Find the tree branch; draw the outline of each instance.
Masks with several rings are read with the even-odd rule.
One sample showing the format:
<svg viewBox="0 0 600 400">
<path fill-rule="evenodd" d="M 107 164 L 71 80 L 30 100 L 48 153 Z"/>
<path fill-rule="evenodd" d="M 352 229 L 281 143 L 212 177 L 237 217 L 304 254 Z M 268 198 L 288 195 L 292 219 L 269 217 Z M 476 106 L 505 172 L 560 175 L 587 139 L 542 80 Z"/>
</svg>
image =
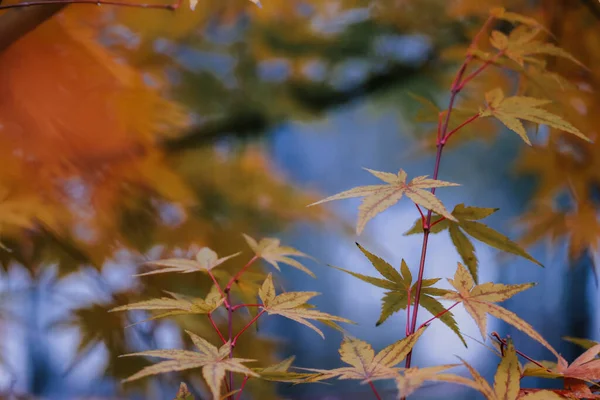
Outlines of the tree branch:
<svg viewBox="0 0 600 400">
<path fill-rule="evenodd" d="M 8 47 L 60 11 L 67 5 L 65 4 L 53 4 L 49 5 L 12 9 L 1 15 L 0 16 L 0 52 L 5 51 Z"/>
<path fill-rule="evenodd" d="M 357 84 L 345 90 L 338 90 L 324 84 L 315 84 L 303 82 L 294 82 L 288 83 L 288 91 L 294 100 L 306 110 L 318 115 L 329 110 L 343 106 L 365 97 L 390 90 L 425 73 L 434 58 L 429 58 L 426 62 L 420 65 L 412 66 L 397 64 L 386 71 L 371 75 Z M 169 152 L 212 144 L 217 140 L 229 137 L 242 138 L 249 138 L 260 135 L 267 129 L 280 121 L 268 115 L 266 111 L 254 109 L 234 113 L 222 120 L 212 121 L 193 128 L 180 137 L 167 140 L 163 144 L 164 148 Z"/>
</svg>

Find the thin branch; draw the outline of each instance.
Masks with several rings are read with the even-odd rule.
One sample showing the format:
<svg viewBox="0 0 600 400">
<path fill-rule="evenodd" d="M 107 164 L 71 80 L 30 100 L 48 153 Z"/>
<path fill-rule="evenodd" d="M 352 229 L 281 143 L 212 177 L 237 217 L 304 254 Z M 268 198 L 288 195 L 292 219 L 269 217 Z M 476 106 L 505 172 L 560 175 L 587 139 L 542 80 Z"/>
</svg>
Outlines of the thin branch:
<svg viewBox="0 0 600 400">
<path fill-rule="evenodd" d="M 456 98 L 462 88 L 461 83 L 467 67 L 473 58 L 473 51 L 480 37 L 492 22 L 494 18 L 490 16 L 483 25 L 473 39 L 469 47 L 468 54 L 458 71 L 452 84 L 448 109 L 439 136 L 433 175 L 433 179 L 437 179 L 439 174 L 441 159 L 449 124 L 450 118 Z M 425 265 L 430 228 L 425 228 L 431 224 L 432 212 L 430 209 L 427 214 L 427 219 L 424 225 L 424 232 L 417 282 L 416 287 L 415 302 L 412 315 L 412 322 L 410 325 L 410 334 L 414 334 L 417 326 L 417 319 Z M 405 367 L 410 369 L 412 357 L 412 350 L 406 357 Z M 435 194 L 436 188 L 432 188 L 430 193 Z"/>
<path fill-rule="evenodd" d="M 28 1 L 12 4 L 4 5 L 0 5 L 0 10 L 25 8 L 37 6 L 60 5 L 76 4 L 105 5 L 135 8 L 154 9 L 177 10 L 180 6 L 181 0 L 177 0 L 175 3 L 169 4 L 140 4 L 116 1 L 108 0 L 42 0 L 38 1 Z"/>
<path fill-rule="evenodd" d="M 377 400 L 382 400 L 376 388 L 372 382 L 370 381 L 369 380 L 369 384 Z"/>
<path fill-rule="evenodd" d="M 0 53 L 4 51 L 15 42 L 36 28 L 64 8 L 67 4 L 52 4 L 45 7 L 36 7 L 28 9 L 14 9 L 0 15 Z"/>
</svg>

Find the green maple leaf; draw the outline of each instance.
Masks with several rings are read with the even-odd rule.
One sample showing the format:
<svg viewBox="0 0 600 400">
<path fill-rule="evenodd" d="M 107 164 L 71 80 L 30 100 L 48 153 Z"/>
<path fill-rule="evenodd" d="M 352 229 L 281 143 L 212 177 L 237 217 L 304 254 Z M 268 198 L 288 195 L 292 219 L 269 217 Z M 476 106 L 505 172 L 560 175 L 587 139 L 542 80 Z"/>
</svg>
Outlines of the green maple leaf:
<svg viewBox="0 0 600 400">
<path fill-rule="evenodd" d="M 389 263 L 368 251 L 357 243 L 359 248 L 384 279 L 369 276 L 357 273 L 339 267 L 331 266 L 355 277 L 380 288 L 387 289 L 382 300 L 381 314 L 375 326 L 380 325 L 392 315 L 408 306 L 408 293 L 411 292 L 411 304 L 415 304 L 416 283 L 412 285 L 412 275 L 405 261 L 402 260 L 400 271 L 395 270 Z M 423 279 L 420 300 L 420 305 L 433 315 L 437 315 L 446 308 L 437 300 L 432 296 L 442 296 L 446 294 L 447 290 L 431 287 L 441 279 L 437 278 L 435 279 Z M 466 348 L 466 343 L 451 312 L 447 312 L 438 318 L 453 331 L 457 334 Z"/>
<path fill-rule="evenodd" d="M 498 211 L 498 208 L 485 208 L 469 206 L 462 204 L 458 204 L 452 212 L 457 222 L 445 219 L 437 223 L 431 227 L 430 232 L 433 234 L 448 230 L 452 241 L 464 263 L 468 268 L 476 283 L 478 282 L 478 260 L 476 255 L 474 246 L 467 236 L 468 235 L 482 242 L 499 250 L 511 253 L 520 256 L 533 262 L 543 267 L 541 263 L 535 259 L 524 250 L 517 244 L 504 235 L 496 231 L 484 224 L 478 221 Z M 422 220 L 420 217 L 404 235 L 418 234 L 423 232 L 423 227 Z M 441 219 L 441 215 L 432 215 L 432 223 Z"/>
</svg>

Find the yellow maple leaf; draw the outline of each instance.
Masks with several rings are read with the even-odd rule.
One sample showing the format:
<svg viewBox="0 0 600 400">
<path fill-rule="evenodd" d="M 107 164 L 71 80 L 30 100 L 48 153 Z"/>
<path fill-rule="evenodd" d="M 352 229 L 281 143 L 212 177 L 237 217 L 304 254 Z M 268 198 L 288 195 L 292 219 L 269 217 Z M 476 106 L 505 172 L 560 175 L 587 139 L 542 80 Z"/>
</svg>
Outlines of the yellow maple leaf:
<svg viewBox="0 0 600 400">
<path fill-rule="evenodd" d="M 230 358 L 231 343 L 227 342 L 220 348 L 218 348 L 199 336 L 186 330 L 199 352 L 175 349 L 169 350 L 154 350 L 128 354 L 123 356 L 143 356 L 163 358 L 167 360 L 144 368 L 135 374 L 124 380 L 124 382 L 128 382 L 153 375 L 175 371 L 181 371 L 190 369 L 201 368 L 203 376 L 212 393 L 213 398 L 217 400 L 221 398 L 221 387 L 227 371 L 239 373 L 249 376 L 258 377 L 259 375 L 241 363 L 254 361 L 254 360 L 238 358 Z"/>
<path fill-rule="evenodd" d="M 279 315 L 305 325 L 316 332 L 324 339 L 322 331 L 312 324 L 309 320 L 326 321 L 335 321 L 349 323 L 354 323 L 345 318 L 332 315 L 307 307 L 307 301 L 321 293 L 315 292 L 287 292 L 276 295 L 276 291 L 272 279 L 272 274 L 269 274 L 259 290 L 259 297 L 263 303 L 261 313 L 265 312 L 271 315 Z"/>
<path fill-rule="evenodd" d="M 521 369 L 512 340 L 509 339 L 504 354 L 495 374 L 493 387 L 469 364 L 465 361 L 461 359 L 473 377 L 473 381 L 462 377 L 450 378 L 455 383 L 466 385 L 482 393 L 487 400 L 545 400 L 564 399 L 564 397 L 558 394 L 548 390 L 543 390 L 532 393 L 523 393 L 520 387 Z"/>
<path fill-rule="evenodd" d="M 473 278 L 464 266 L 460 262 L 453 279 L 448 279 L 449 283 L 456 289 L 456 292 L 450 292 L 443 297 L 446 299 L 462 303 L 465 309 L 477 324 L 484 339 L 486 335 L 487 314 L 490 314 L 497 318 L 501 319 L 521 331 L 525 333 L 548 349 L 559 359 L 561 357 L 554 348 L 538 333 L 525 321 L 520 318 L 515 314 L 494 303 L 504 301 L 512 297 L 518 293 L 530 288 L 536 284 L 532 283 L 512 285 L 496 284 L 491 282 L 475 285 Z"/>
<path fill-rule="evenodd" d="M 369 172 L 387 184 L 381 185 L 373 185 L 357 187 L 326 198 L 308 206 L 311 206 L 335 200 L 359 197 L 365 197 L 359 207 L 359 215 L 356 232 L 360 234 L 363 230 L 367 222 L 378 214 L 395 204 L 405 195 L 415 203 L 440 214 L 451 220 L 457 220 L 446 209 L 442 203 L 431 192 L 424 189 L 451 186 L 459 186 L 459 184 L 426 178 L 428 176 L 419 176 L 407 183 L 407 173 L 402 169 L 396 174 L 372 170 L 364 168 Z"/>
<path fill-rule="evenodd" d="M 393 368 L 398 364 L 408 355 L 427 327 L 422 327 L 413 334 L 406 337 L 386 347 L 376 354 L 370 344 L 360 339 L 345 337 L 341 344 L 339 351 L 340 357 L 342 361 L 351 366 L 328 370 L 320 369 L 306 369 L 322 374 L 322 379 L 328 379 L 333 378 L 359 380 L 366 382 L 381 379 L 397 379 L 399 369 Z"/>
<path fill-rule="evenodd" d="M 279 263 L 283 263 L 289 265 L 302 271 L 314 278 L 315 274 L 295 259 L 290 258 L 290 256 L 313 258 L 308 255 L 293 248 L 288 246 L 282 246 L 280 240 L 276 238 L 263 238 L 258 242 L 248 235 L 244 234 L 243 235 L 246 241 L 257 257 L 261 258 L 280 271 Z"/>
<path fill-rule="evenodd" d="M 137 324 L 151 320 L 177 315 L 196 314 L 209 314 L 222 305 L 225 300 L 220 293 L 216 286 L 212 286 L 212 288 L 205 299 L 198 298 L 190 299 L 170 292 L 171 298 L 165 297 L 152 299 L 133 303 L 111 309 L 109 312 L 136 310 L 153 311 L 160 311 L 161 313 L 150 318 L 136 323 Z"/>
<path fill-rule="evenodd" d="M 216 252 L 207 247 L 204 247 L 197 252 L 194 260 L 179 258 L 173 258 L 148 262 L 143 265 L 150 266 L 157 266 L 162 268 L 136 275 L 137 276 L 142 276 L 166 273 L 172 272 L 181 273 L 205 272 L 210 271 L 217 266 L 234 257 L 240 254 L 239 252 L 225 257 L 219 258 Z"/>
<path fill-rule="evenodd" d="M 540 99 L 523 96 L 513 96 L 506 98 L 501 88 L 496 88 L 486 93 L 485 97 L 487 103 L 487 107 L 480 110 L 480 117 L 495 117 L 507 127 L 518 134 L 529 146 L 531 144 L 521 120 L 525 120 L 539 124 L 544 124 L 552 127 L 575 135 L 589 142 L 592 141 L 575 127 L 557 115 L 551 113 L 539 107 L 550 103 L 550 100 Z"/>
</svg>

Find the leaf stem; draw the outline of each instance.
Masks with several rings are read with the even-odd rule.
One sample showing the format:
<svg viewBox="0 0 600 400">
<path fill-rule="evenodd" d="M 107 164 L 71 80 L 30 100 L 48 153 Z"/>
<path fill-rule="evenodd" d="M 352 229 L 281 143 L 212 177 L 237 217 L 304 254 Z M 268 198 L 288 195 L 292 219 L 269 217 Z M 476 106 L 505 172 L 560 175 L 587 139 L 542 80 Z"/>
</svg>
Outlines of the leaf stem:
<svg viewBox="0 0 600 400">
<path fill-rule="evenodd" d="M 233 311 L 231 306 L 227 307 L 228 313 L 228 338 L 230 343 L 232 344 L 230 348 L 229 357 L 230 359 L 233 358 L 233 354 L 234 346 L 232 341 L 233 331 Z M 228 371 L 230 386 L 230 391 L 234 391 L 233 371 Z M 228 286 L 225 290 L 226 294 L 226 299 L 227 303 L 231 305 L 231 296 L 230 291 Z M 229 396 L 229 400 L 233 400 L 233 395 Z"/>
<path fill-rule="evenodd" d="M 481 115 L 477 114 L 476 114 L 466 120 L 454 129 L 448 133 L 442 138 L 441 143 L 445 144 L 450 137 L 456 132 L 461 129 L 468 124 L 476 120 Z"/>
<path fill-rule="evenodd" d="M 411 324 L 410 323 L 411 319 L 410 318 L 411 314 L 410 309 L 411 311 L 411 295 L 412 293 L 410 285 L 406 292 L 408 292 L 407 299 L 407 310 L 406 314 L 407 318 L 405 330 L 406 337 L 410 335 L 410 328 Z"/>
<path fill-rule="evenodd" d="M 212 326 L 217 333 L 220 338 L 224 344 L 228 342 L 227 341 L 224 337 L 220 331 L 213 318 L 211 313 L 208 314 L 209 321 L 210 321 Z"/>
<path fill-rule="evenodd" d="M 228 309 L 229 311 L 230 306 L 229 299 L 221 287 L 213 273 L 209 270 L 206 271 L 217 288 L 222 297 L 225 298 L 224 304 L 227 310 Z"/>
<path fill-rule="evenodd" d="M 261 304 L 239 304 L 237 305 L 232 307 L 232 311 L 235 311 L 241 308 L 246 307 L 260 307 L 263 305 Z"/>
<path fill-rule="evenodd" d="M 459 87 L 460 90 L 470 81 L 476 77 L 478 75 L 490 65 L 494 63 L 504 54 L 504 50 L 501 50 L 497 53 L 491 58 L 487 60 L 477 69 L 463 79 Z"/>
<path fill-rule="evenodd" d="M 39 1 L 27 1 L 14 4 L 0 5 L 0 10 L 18 8 L 22 8 L 36 6 L 41 6 L 53 4 L 87 4 L 100 6 L 101 5 L 109 5 L 123 7 L 154 9 L 177 10 L 181 4 L 181 0 L 178 0 L 171 4 L 140 4 L 116 1 L 108 0 L 43 0 Z"/>
<path fill-rule="evenodd" d="M 382 400 L 375 386 L 372 381 L 369 381 L 369 385 L 371 388 L 377 400 Z"/>
<path fill-rule="evenodd" d="M 445 220 L 446 218 L 442 216 L 442 217 L 431 224 L 430 227 L 431 228 L 437 224 Z"/>
<path fill-rule="evenodd" d="M 263 309 L 261 312 L 256 315 L 245 327 L 233 338 L 232 345 L 232 349 L 234 348 L 240 336 L 255 322 L 259 319 L 261 315 L 263 315 L 266 311 Z"/>
<path fill-rule="evenodd" d="M 240 400 L 242 395 L 242 392 L 246 384 L 250 377 L 250 376 L 247 375 L 245 376 L 240 388 L 240 391 L 236 397 L 236 400 Z"/>
<path fill-rule="evenodd" d="M 231 278 L 226 287 L 225 290 L 227 292 L 230 290 L 232 285 L 237 281 L 238 281 L 242 274 L 257 260 L 258 260 L 259 256 L 255 255 L 248 261 L 248 263 L 243 267 Z"/>
<path fill-rule="evenodd" d="M 522 357 L 548 372 L 552 372 L 551 370 L 543 365 L 537 361 L 531 358 L 515 348 L 515 352 Z M 497 332 L 492 332 L 491 335 L 493 337 L 503 346 L 506 346 L 506 340 L 501 338 Z"/>
<path fill-rule="evenodd" d="M 442 152 L 447 139 L 447 135 L 450 118 L 456 97 L 463 87 L 462 80 L 468 65 L 474 57 L 473 50 L 480 37 L 492 22 L 494 17 L 490 16 L 472 40 L 466 57 L 458 71 L 453 81 L 450 92 L 450 98 L 448 108 L 443 125 L 441 117 L 438 127 L 439 131 L 436 156 L 433 175 L 433 179 L 437 179 L 439 174 Z M 431 224 L 432 211 L 428 209 L 426 220 L 423 225 L 424 231 L 418 277 L 416 284 L 415 302 L 413 307 L 412 320 L 409 331 L 411 335 L 416 331 L 418 314 L 427 250 L 430 228 L 425 228 Z M 406 357 L 405 367 L 410 369 L 412 357 L 412 349 Z M 436 188 L 432 188 L 430 193 L 435 194 Z"/>
<path fill-rule="evenodd" d="M 436 319 L 440 318 L 440 317 L 448 312 L 453 308 L 459 304 L 460 304 L 460 302 L 456 302 L 451 306 L 437 314 L 419 326 L 419 329 L 427 325 Z"/>
<path fill-rule="evenodd" d="M 422 222 L 423 226 L 424 226 L 426 218 L 419 205 L 415 203 L 415 205 L 418 210 L 421 217 Z"/>
</svg>

